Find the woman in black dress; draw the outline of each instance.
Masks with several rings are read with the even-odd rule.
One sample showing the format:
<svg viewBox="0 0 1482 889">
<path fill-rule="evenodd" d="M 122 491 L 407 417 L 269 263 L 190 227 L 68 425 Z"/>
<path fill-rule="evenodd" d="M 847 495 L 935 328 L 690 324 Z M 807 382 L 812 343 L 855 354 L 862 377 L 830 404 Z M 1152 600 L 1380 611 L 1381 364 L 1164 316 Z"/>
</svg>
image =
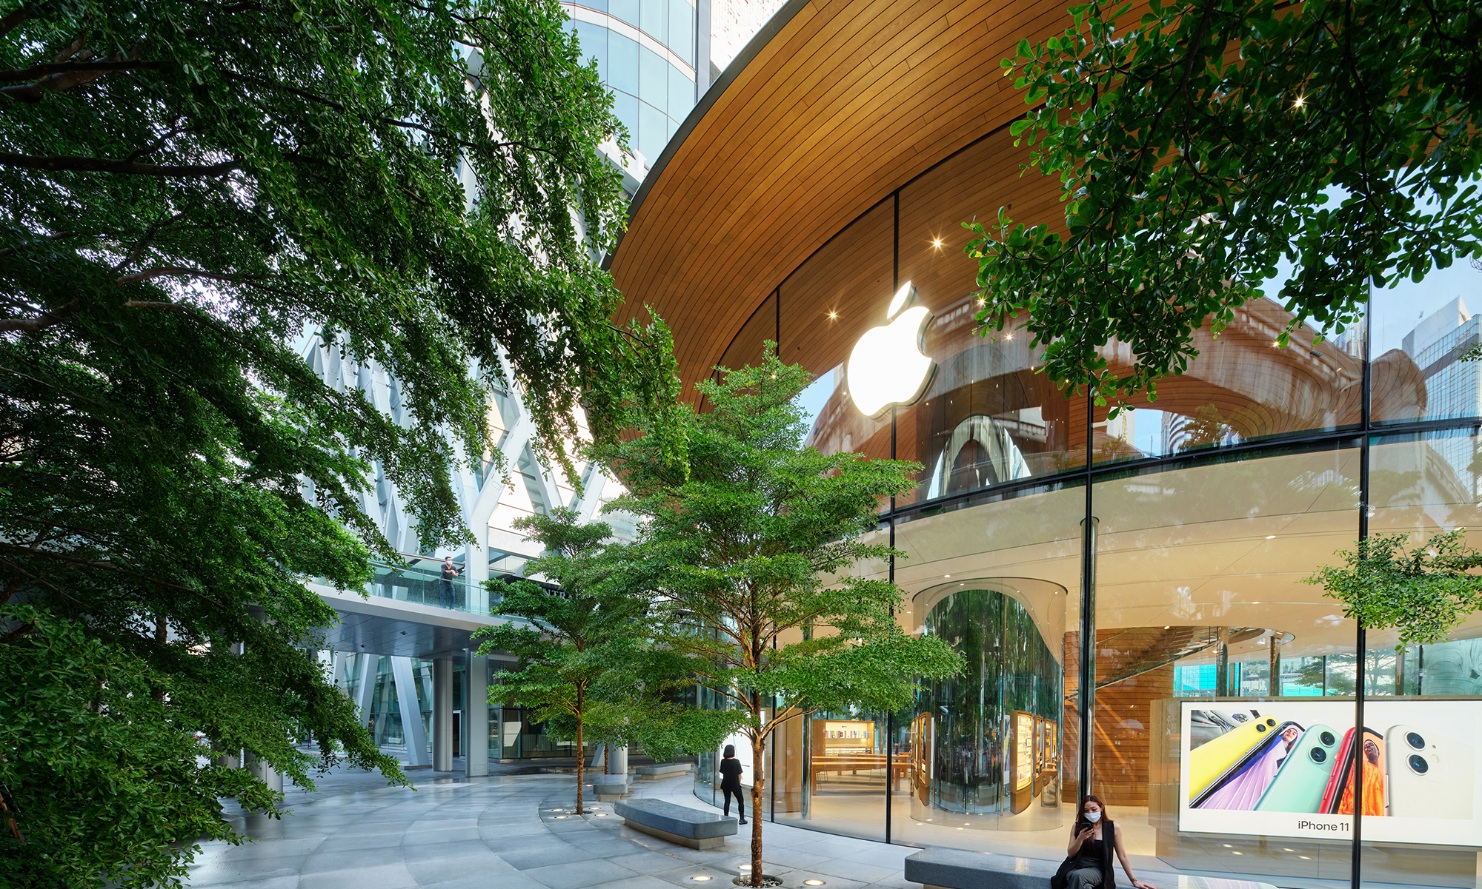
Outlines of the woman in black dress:
<svg viewBox="0 0 1482 889">
<path fill-rule="evenodd" d="M 745 815 L 740 779 L 742 771 L 740 763 L 735 757 L 735 746 L 727 744 L 724 749 L 722 761 L 719 766 L 721 778 L 720 788 L 724 797 L 723 813 L 728 816 L 732 796 L 734 796 L 738 810 L 739 824 L 748 824 Z"/>
<path fill-rule="evenodd" d="M 1053 889 L 1094 889 L 1114 889 L 1112 861 L 1114 852 L 1134 889 L 1154 889 L 1151 885 L 1136 879 L 1133 875 L 1128 857 L 1124 849 L 1120 828 L 1109 819 L 1103 818 L 1106 809 L 1099 798 L 1089 795 L 1083 798 L 1068 846 L 1068 856 L 1052 884 Z"/>
</svg>

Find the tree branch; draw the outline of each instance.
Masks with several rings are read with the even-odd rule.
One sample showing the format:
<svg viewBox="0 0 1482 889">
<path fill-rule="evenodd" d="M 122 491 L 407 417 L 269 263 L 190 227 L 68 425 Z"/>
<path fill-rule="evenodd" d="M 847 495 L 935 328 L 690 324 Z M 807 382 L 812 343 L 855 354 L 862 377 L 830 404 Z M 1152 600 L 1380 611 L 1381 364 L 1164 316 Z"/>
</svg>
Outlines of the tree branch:
<svg viewBox="0 0 1482 889">
<path fill-rule="evenodd" d="M 136 70 L 156 70 L 163 67 L 163 63 L 158 61 L 116 60 L 97 60 L 98 61 L 50 63 L 40 64 L 24 69 L 0 70 L 0 83 L 19 83 L 40 78 L 45 79 L 59 75 L 94 73 L 99 76 L 115 71 Z"/>
<path fill-rule="evenodd" d="M 26 21 L 42 16 L 51 10 L 55 5 L 54 1 L 28 6 L 22 5 L 0 20 L 0 38 L 4 37 Z"/>
<path fill-rule="evenodd" d="M 65 305 L 43 314 L 34 319 L 0 319 L 0 333 L 15 331 L 25 331 L 34 332 L 53 326 L 78 311 L 81 307 L 81 299 L 75 299 Z"/>
<path fill-rule="evenodd" d="M 241 168 L 241 161 L 227 161 L 216 164 L 198 165 L 169 165 L 149 164 L 108 159 L 66 155 L 52 156 L 39 156 L 8 153 L 0 153 L 0 166 L 55 171 L 99 172 L 164 177 L 211 177 L 223 175 Z"/>
</svg>

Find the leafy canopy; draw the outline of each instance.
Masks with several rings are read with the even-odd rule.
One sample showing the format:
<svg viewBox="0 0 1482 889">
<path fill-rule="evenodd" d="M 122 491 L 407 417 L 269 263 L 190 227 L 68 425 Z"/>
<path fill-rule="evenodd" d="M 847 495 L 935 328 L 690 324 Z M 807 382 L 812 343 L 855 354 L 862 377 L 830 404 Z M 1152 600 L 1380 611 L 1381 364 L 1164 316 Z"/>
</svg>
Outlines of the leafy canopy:
<svg viewBox="0 0 1482 889">
<path fill-rule="evenodd" d="M 1482 609 L 1482 576 L 1473 573 L 1482 568 L 1482 553 L 1465 544 L 1465 528 L 1438 534 L 1411 551 L 1406 534 L 1377 534 L 1359 542 L 1354 550 L 1341 552 L 1343 567 L 1326 567 L 1308 578 L 1306 582 L 1323 587 L 1328 595 L 1344 604 L 1345 616 L 1370 629 L 1397 629 L 1398 647 L 1445 642 L 1450 631 L 1469 615 Z"/>
<path fill-rule="evenodd" d="M 728 710 L 684 714 L 669 726 L 671 742 L 695 752 L 712 751 L 728 731 L 740 730 L 753 743 L 753 808 L 763 799 L 765 742 L 778 727 L 818 709 L 900 710 L 912 701 L 917 677 L 938 678 L 961 670 L 961 658 L 943 639 L 908 637 L 893 615 L 903 592 L 865 565 L 899 554 L 877 540 L 880 500 L 911 489 L 916 463 L 867 459 L 855 453 L 822 454 L 803 443 L 808 429 L 797 397 L 812 379 L 800 366 L 782 364 L 770 342 L 758 367 L 719 371 L 719 379 L 698 384 L 708 412 L 683 415 L 689 458 L 688 473 L 663 458 L 663 447 L 647 436 L 599 449 L 630 490 L 611 504 L 644 519 L 637 542 L 625 548 L 626 581 L 654 595 L 652 618 L 657 646 L 722 701 Z M 761 878 L 761 818 L 753 819 L 752 858 L 754 877 Z"/>
<path fill-rule="evenodd" d="M 389 548 L 357 504 L 374 467 L 406 495 L 425 546 L 465 537 L 448 467 L 455 453 L 476 460 L 493 451 L 486 420 L 490 388 L 520 384 L 544 442 L 573 437 L 580 405 L 598 436 L 612 433 L 639 404 L 672 404 L 669 337 L 661 326 L 616 328 L 608 320 L 619 297 L 591 257 L 614 236 L 623 208 L 616 174 L 597 148 L 619 130 L 594 70 L 583 67 L 559 5 L 549 0 L 216 2 L 212 0 L 0 0 L 0 677 L 0 788 L 25 840 L 0 830 L 0 875 L 27 886 L 176 884 L 199 836 L 228 836 L 218 797 L 274 812 L 267 789 L 194 757 L 243 748 L 303 784 L 316 761 L 291 742 L 311 738 L 325 763 L 340 755 L 400 779 L 395 763 L 375 750 L 349 702 L 302 652 L 336 616 L 298 580 L 312 575 L 349 589 L 367 582 L 369 550 Z M 310 332 L 356 364 L 379 363 L 399 382 L 389 417 L 349 380 L 320 381 L 294 344 Z"/>
<path fill-rule="evenodd" d="M 498 612 L 528 620 L 528 625 L 508 623 L 478 630 L 473 636 L 481 641 L 480 653 L 508 652 L 518 659 L 516 668 L 499 671 L 489 695 L 492 703 L 510 703 L 530 709 L 534 721 L 545 723 L 553 738 L 574 740 L 577 750 L 577 813 L 582 813 L 584 753 L 589 727 L 600 740 L 624 742 L 631 737 L 633 719 L 641 717 L 640 661 L 647 639 L 648 598 L 612 580 L 613 566 L 607 552 L 612 529 L 603 522 L 581 523 L 575 510 L 560 507 L 549 516 L 523 516 L 513 524 L 543 546 L 543 555 L 527 564 L 526 574 L 545 578 L 553 587 L 526 580 L 513 582 L 490 581 L 490 591 L 500 596 Z"/>
<path fill-rule="evenodd" d="M 1218 333 L 1286 262 L 1293 268 L 1277 296 L 1294 316 L 1288 331 L 1305 322 L 1340 333 L 1359 318 L 1371 280 L 1380 285 L 1405 277 L 1415 280 L 1459 257 L 1482 255 L 1482 196 L 1475 185 L 1482 170 L 1482 16 L 1473 0 L 1380 3 L 1208 0 L 1182 4 L 1155 0 L 1140 18 L 1130 14 L 1131 4 L 1092 2 L 1071 7 L 1072 26 L 1041 44 L 1020 41 L 1016 56 L 1001 63 L 1032 107 L 1011 131 L 1030 148 L 1030 166 L 1062 180 L 1063 222 L 1013 220 L 1001 209 L 995 226 L 974 225 L 968 252 L 980 261 L 981 323 L 1000 330 L 1015 315 L 1026 315 L 1051 377 L 1089 386 L 1102 401 L 1155 393 L 1156 379 L 1183 371 L 1195 354 L 1191 334 L 1207 321 Z M 1130 368 L 1110 368 L 1101 347 L 1115 340 L 1131 347 Z"/>
</svg>

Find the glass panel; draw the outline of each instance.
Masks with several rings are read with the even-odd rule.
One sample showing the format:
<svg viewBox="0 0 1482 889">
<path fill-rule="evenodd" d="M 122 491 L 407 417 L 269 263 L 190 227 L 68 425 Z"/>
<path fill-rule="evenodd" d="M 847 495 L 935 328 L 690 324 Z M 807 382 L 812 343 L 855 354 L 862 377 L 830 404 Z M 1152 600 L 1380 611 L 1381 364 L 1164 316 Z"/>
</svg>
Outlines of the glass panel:
<svg viewBox="0 0 1482 889">
<path fill-rule="evenodd" d="M 1156 401 L 1142 397 L 1132 400 L 1133 409 L 1108 420 L 1106 407 L 1098 408 L 1093 421 L 1095 461 L 1102 462 L 1163 456 L 1356 425 L 1361 421 L 1362 327 L 1324 336 L 1306 325 L 1293 333 L 1288 348 L 1276 347 L 1275 337 L 1293 317 L 1272 299 L 1259 298 L 1237 309 L 1233 320 L 1217 337 L 1206 327 L 1193 336 L 1199 354 L 1184 373 L 1158 382 Z M 1106 348 L 1110 371 L 1117 372 L 1127 369 L 1131 352 L 1117 343 Z"/>
<path fill-rule="evenodd" d="M 669 0 L 668 5 L 669 16 L 667 45 L 682 59 L 689 65 L 694 66 L 695 22 L 695 7 L 684 0 Z"/>
<path fill-rule="evenodd" d="M 928 390 L 918 403 L 897 409 L 897 457 L 922 463 L 917 489 L 898 500 L 899 505 L 954 495 L 1021 480 L 1058 475 L 1084 465 L 1085 397 L 1067 397 L 1042 374 L 1036 372 L 1041 351 L 1028 347 L 1029 336 L 1013 328 L 982 338 L 973 331 L 973 297 L 964 297 L 938 311 L 925 330 L 924 349 L 936 365 Z"/>
<path fill-rule="evenodd" d="M 884 840 L 887 773 L 890 757 L 890 714 L 852 710 L 809 713 L 805 718 L 787 720 L 770 746 L 775 755 L 773 764 L 774 794 L 768 796 L 774 807 L 773 820 L 866 839 Z M 856 563 L 849 571 L 851 576 L 882 579 L 889 575 L 889 563 L 883 560 Z M 883 529 L 866 536 L 873 543 L 887 543 L 889 532 Z"/>
<path fill-rule="evenodd" d="M 613 101 L 614 113 L 627 130 L 629 148 L 636 148 L 639 128 L 639 102 L 637 98 L 624 92 L 615 91 Z M 613 37 L 615 41 L 620 36 L 614 34 Z"/>
<path fill-rule="evenodd" d="M 1436 645 L 1413 645 L 1397 653 L 1395 631 L 1370 631 L 1367 635 L 1365 724 L 1373 733 L 1380 760 L 1373 770 L 1379 780 L 1364 783 L 1362 809 L 1367 813 L 1382 798 L 1381 815 L 1363 818 L 1363 881 L 1428 886 L 1476 886 L 1478 851 L 1482 844 L 1482 785 L 1477 784 L 1482 731 L 1482 615 L 1472 614 Z M 1371 533 L 1403 535 L 1410 550 L 1440 533 L 1467 527 L 1466 544 L 1482 548 L 1482 515 L 1477 496 L 1478 439 L 1468 429 L 1414 438 L 1407 436 L 1377 444 L 1371 450 Z"/>
<path fill-rule="evenodd" d="M 664 148 L 667 129 L 664 113 L 645 102 L 639 102 L 639 127 L 637 145 L 648 164 L 652 165 L 658 159 Z"/>
<path fill-rule="evenodd" d="M 1472 309 L 1482 306 L 1482 276 L 1463 262 L 1442 270 L 1435 270 L 1419 283 L 1403 281 L 1388 289 L 1374 290 L 1371 295 L 1374 330 L 1372 385 L 1372 415 L 1375 422 L 1400 422 L 1427 419 L 1468 418 L 1482 416 L 1482 363 L 1458 361 L 1459 354 L 1482 342 L 1482 316 L 1473 316 Z"/>
<path fill-rule="evenodd" d="M 820 378 L 811 394 L 816 402 L 810 442 L 824 452 L 855 451 L 877 458 L 890 456 L 890 410 L 884 407 L 864 413 L 848 388 L 845 364 L 857 342 L 869 331 L 885 323 L 885 309 L 891 298 L 893 217 L 892 202 L 885 201 L 842 230 L 785 280 L 781 287 L 781 351 L 785 361 L 801 363 Z M 872 361 L 888 360 L 874 355 Z"/>
<path fill-rule="evenodd" d="M 958 677 L 922 686 L 914 709 L 894 719 L 895 747 L 901 762 L 892 791 L 892 842 L 938 845 L 1056 860 L 1064 857 L 1061 768 L 1074 772 L 1073 751 L 1065 748 L 1064 653 L 1067 627 L 1078 621 L 1080 573 L 1081 522 L 1086 505 L 1083 486 L 1023 491 L 1017 496 L 934 513 L 897 526 L 896 544 L 908 557 L 897 560 L 896 579 L 910 597 L 898 614 L 903 627 L 914 634 L 933 634 L 949 641 L 966 657 L 967 670 Z"/>
<path fill-rule="evenodd" d="M 631 25 L 636 28 L 641 27 L 641 5 L 640 0 L 609 0 L 609 14 Z"/>
<path fill-rule="evenodd" d="M 1357 535 L 1358 449 L 1326 449 L 1137 474 L 1097 482 L 1092 496 L 1097 523 L 1096 650 L 1091 789 L 1118 823 L 1130 856 L 1152 856 L 1175 867 L 1293 885 L 1289 880 L 1347 880 L 1351 864 L 1351 814 L 1344 815 L 1341 782 L 1329 782 L 1346 738 L 1353 738 L 1354 622 L 1344 619 L 1340 605 L 1302 581 L 1352 545 Z M 1332 701 L 1313 701 L 1313 662 Z M 1067 709 L 1075 708 L 1079 672 L 1068 669 Z M 1067 732 L 1079 732 L 1079 713 L 1067 713 Z M 1067 662 L 1080 651 L 1078 638 L 1067 644 Z M 1162 868 L 1149 862 L 1136 865 L 1139 873 Z"/>
<path fill-rule="evenodd" d="M 639 46 L 639 98 L 662 112 L 667 108 L 668 94 L 668 71 L 670 67 L 664 59 L 647 48 Z M 657 157 L 657 154 L 649 156 L 651 161 Z"/>
<path fill-rule="evenodd" d="M 672 66 L 666 65 L 668 72 L 668 97 L 667 112 L 668 116 L 677 121 L 682 121 L 686 116 L 695 103 L 695 84 L 693 80 L 680 70 Z"/>
<path fill-rule="evenodd" d="M 608 30 L 601 26 L 586 22 L 576 21 L 575 27 L 584 57 L 597 59 L 599 77 L 604 83 L 608 80 L 609 72 L 607 42 L 608 38 Z"/>
<path fill-rule="evenodd" d="M 1003 200 L 993 185 L 1011 174 L 1018 157 L 1008 135 L 990 137 L 970 146 L 900 191 L 900 281 L 914 284 L 916 301 L 933 315 L 924 332 L 924 349 L 936 364 L 933 380 L 919 403 L 899 410 L 897 426 L 897 456 L 924 464 L 918 490 L 900 502 L 933 499 L 1024 478 L 1053 475 L 1084 464 L 1085 420 L 1084 400 L 1068 398 L 1037 370 L 1041 352 L 1029 347 L 1027 335 L 1013 329 L 981 337 L 974 320 L 977 264 L 963 252 L 969 233 L 958 223 Z"/>
<path fill-rule="evenodd" d="M 637 42 L 626 36 L 614 31 L 609 33 L 610 73 L 610 85 L 616 90 L 633 95 L 639 94 L 639 47 Z"/>
<path fill-rule="evenodd" d="M 667 43 L 668 37 L 668 11 L 667 0 L 640 0 L 641 6 L 641 29 L 661 43 Z"/>
</svg>

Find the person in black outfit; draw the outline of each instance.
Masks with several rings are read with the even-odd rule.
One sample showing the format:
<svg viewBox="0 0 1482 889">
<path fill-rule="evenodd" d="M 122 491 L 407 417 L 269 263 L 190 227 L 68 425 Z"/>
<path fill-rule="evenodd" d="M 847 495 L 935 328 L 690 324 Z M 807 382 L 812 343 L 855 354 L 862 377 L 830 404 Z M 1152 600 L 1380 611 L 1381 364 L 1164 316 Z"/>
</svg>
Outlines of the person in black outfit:
<svg viewBox="0 0 1482 889">
<path fill-rule="evenodd" d="M 462 573 L 462 568 L 454 565 L 449 555 L 444 561 L 441 571 L 440 596 L 440 606 L 446 608 L 455 608 L 454 580 Z"/>
<path fill-rule="evenodd" d="M 1134 889 L 1154 889 L 1151 885 L 1134 878 L 1123 844 L 1120 828 L 1109 819 L 1103 818 L 1105 811 L 1104 805 L 1098 797 L 1088 795 L 1083 798 L 1068 846 L 1068 857 L 1051 883 L 1053 889 L 1114 889 L 1112 858 L 1114 852 Z"/>
<path fill-rule="evenodd" d="M 742 772 L 741 764 L 736 758 L 734 745 L 727 744 L 723 751 L 723 757 L 719 767 L 721 778 L 720 788 L 724 797 L 723 813 L 728 817 L 731 799 L 734 795 L 738 811 L 740 825 L 748 824 L 745 815 L 740 779 Z"/>
</svg>

